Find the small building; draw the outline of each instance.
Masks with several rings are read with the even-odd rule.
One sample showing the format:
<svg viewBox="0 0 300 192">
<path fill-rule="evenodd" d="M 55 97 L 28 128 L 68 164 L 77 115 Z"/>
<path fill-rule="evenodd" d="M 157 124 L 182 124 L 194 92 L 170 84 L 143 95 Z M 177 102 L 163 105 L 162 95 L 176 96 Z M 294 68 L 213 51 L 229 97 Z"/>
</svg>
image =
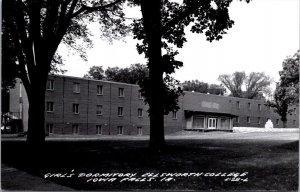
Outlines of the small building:
<svg viewBox="0 0 300 192">
<path fill-rule="evenodd" d="M 147 111 L 149 106 L 145 104 L 138 85 L 129 84 L 107 81 L 88 79 L 58 75 L 52 75 L 48 78 L 45 103 L 45 128 L 47 133 L 52 134 L 71 134 L 94 135 L 149 135 L 150 131 L 150 123 Z M 265 105 L 265 100 L 254 100 L 190 92 L 186 92 L 179 99 L 180 110 L 171 112 L 164 117 L 165 129 L 166 134 L 177 132 L 183 130 L 196 130 L 209 131 L 214 130 L 227 131 L 231 131 L 233 127 L 263 127 L 269 118 L 276 127 L 282 127 L 282 123 L 279 116 L 271 109 Z M 11 112 L 22 112 L 23 130 L 27 131 L 28 113 L 28 100 L 22 84 L 18 79 L 15 89 L 10 90 L 10 108 Z M 298 106 L 292 107 L 293 112 L 288 115 L 288 122 L 287 126 L 291 128 L 299 126 L 298 113 Z"/>
</svg>

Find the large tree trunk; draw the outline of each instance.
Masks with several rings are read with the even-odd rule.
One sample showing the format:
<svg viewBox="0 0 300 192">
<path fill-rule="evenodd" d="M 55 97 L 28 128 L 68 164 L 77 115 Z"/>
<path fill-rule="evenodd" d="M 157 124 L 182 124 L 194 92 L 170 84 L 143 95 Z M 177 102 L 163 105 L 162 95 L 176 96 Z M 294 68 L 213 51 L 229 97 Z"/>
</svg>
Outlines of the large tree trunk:
<svg viewBox="0 0 300 192">
<path fill-rule="evenodd" d="M 164 148 L 165 144 L 164 132 L 163 93 L 163 71 L 162 67 L 161 36 L 161 0 L 155 0 L 151 1 L 147 0 L 141 0 L 141 9 L 143 17 L 143 21 L 148 47 L 147 53 L 149 58 L 149 65 L 148 63 L 149 70 L 150 92 L 150 98 L 149 102 L 150 110 L 150 148 L 155 151 L 160 151 Z"/>
</svg>

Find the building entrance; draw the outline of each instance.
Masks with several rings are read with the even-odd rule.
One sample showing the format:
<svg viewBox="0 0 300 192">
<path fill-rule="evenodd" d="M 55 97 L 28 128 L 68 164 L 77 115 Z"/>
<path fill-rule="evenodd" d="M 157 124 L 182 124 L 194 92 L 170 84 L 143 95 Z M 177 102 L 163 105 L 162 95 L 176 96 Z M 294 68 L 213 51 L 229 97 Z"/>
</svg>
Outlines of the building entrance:
<svg viewBox="0 0 300 192">
<path fill-rule="evenodd" d="M 217 119 L 215 118 L 208 118 L 208 129 L 216 129 L 217 123 Z"/>
</svg>

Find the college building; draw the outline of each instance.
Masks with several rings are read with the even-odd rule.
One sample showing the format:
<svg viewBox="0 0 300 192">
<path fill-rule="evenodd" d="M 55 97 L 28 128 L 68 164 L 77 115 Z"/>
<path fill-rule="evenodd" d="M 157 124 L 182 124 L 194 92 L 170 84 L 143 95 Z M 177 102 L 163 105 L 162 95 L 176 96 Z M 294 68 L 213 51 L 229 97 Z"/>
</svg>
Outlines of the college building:
<svg viewBox="0 0 300 192">
<path fill-rule="evenodd" d="M 45 103 L 45 129 L 48 134 L 68 134 L 91 135 L 149 135 L 150 131 L 150 123 L 147 111 L 149 106 L 146 105 L 137 85 L 128 84 L 108 81 L 96 80 L 73 77 L 58 75 L 52 75 L 48 78 Z M 275 113 L 272 108 L 265 106 L 265 100 L 255 100 L 190 92 L 185 92 L 179 99 L 180 110 L 171 112 L 164 117 L 165 127 L 165 133 L 168 134 L 184 130 L 192 130 L 211 131 L 215 130 L 226 131 L 232 131 L 232 127 L 264 127 L 268 119 L 272 121 L 274 128 L 283 127 L 280 117 Z M 18 80 L 15 88 L 10 90 L 10 113 L 19 115 L 10 115 L 16 118 L 22 119 L 22 131 L 27 131 L 28 115 L 28 102 L 25 90 L 20 80 Z M 292 128 L 299 127 L 298 105 L 290 108 L 292 112 L 288 114 L 288 118 L 287 127 Z"/>
</svg>

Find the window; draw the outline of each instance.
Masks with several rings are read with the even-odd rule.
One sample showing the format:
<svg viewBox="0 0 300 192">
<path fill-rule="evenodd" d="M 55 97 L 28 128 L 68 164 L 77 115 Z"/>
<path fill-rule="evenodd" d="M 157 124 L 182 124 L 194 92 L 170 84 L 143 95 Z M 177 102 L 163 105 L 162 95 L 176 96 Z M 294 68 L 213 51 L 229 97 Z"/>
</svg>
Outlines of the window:
<svg viewBox="0 0 300 192">
<path fill-rule="evenodd" d="M 249 116 L 247 118 L 247 123 L 251 123 L 251 120 Z"/>
<path fill-rule="evenodd" d="M 117 127 L 118 131 L 118 135 L 122 135 L 123 133 L 123 126 L 119 126 Z"/>
<path fill-rule="evenodd" d="M 96 115 L 102 115 L 102 107 L 104 106 L 100 105 L 97 105 Z"/>
<path fill-rule="evenodd" d="M 78 83 L 73 83 L 73 92 L 76 93 L 80 93 L 80 84 Z"/>
<path fill-rule="evenodd" d="M 49 90 L 54 90 L 54 80 L 48 80 L 47 83 L 46 89 Z"/>
<path fill-rule="evenodd" d="M 237 108 L 240 109 L 240 102 L 238 100 L 236 103 Z"/>
<path fill-rule="evenodd" d="M 258 104 L 258 110 L 261 111 L 262 109 L 261 104 Z"/>
<path fill-rule="evenodd" d="M 96 134 L 98 135 L 102 135 L 102 125 L 96 125 Z"/>
<path fill-rule="evenodd" d="M 47 130 L 49 134 L 53 134 L 53 124 L 47 124 Z"/>
<path fill-rule="evenodd" d="M 177 119 L 177 113 L 178 112 L 174 111 L 172 113 L 172 119 Z"/>
<path fill-rule="evenodd" d="M 119 94 L 118 92 L 119 97 L 124 97 L 124 88 L 119 88 Z"/>
<path fill-rule="evenodd" d="M 276 125 L 279 125 L 279 119 L 276 119 Z"/>
<path fill-rule="evenodd" d="M 143 109 L 139 108 L 138 111 L 138 117 L 143 117 Z"/>
<path fill-rule="evenodd" d="M 251 103 L 248 103 L 248 109 L 251 109 Z"/>
<path fill-rule="evenodd" d="M 73 103 L 73 109 L 72 107 L 73 114 L 79 114 L 79 104 Z"/>
<path fill-rule="evenodd" d="M 97 95 L 103 95 L 103 86 L 101 85 L 97 85 Z"/>
<path fill-rule="evenodd" d="M 260 124 L 261 124 L 261 117 L 258 117 L 257 119 L 257 123 Z"/>
<path fill-rule="evenodd" d="M 236 120 L 236 123 L 239 123 L 239 117 L 237 116 L 235 120 Z"/>
<path fill-rule="evenodd" d="M 73 124 L 72 127 L 72 133 L 74 134 L 78 134 L 79 132 L 79 128 L 78 124 Z"/>
<path fill-rule="evenodd" d="M 140 127 L 137 127 L 137 135 L 142 135 L 142 127 L 138 126 Z"/>
<path fill-rule="evenodd" d="M 296 123 L 296 120 L 293 120 L 293 124 L 295 127 Z"/>
<path fill-rule="evenodd" d="M 123 107 L 118 107 L 118 116 L 123 116 Z"/>
<path fill-rule="evenodd" d="M 47 102 L 46 109 L 47 112 L 53 112 L 54 110 L 54 106 L 53 108 L 54 104 L 53 102 Z"/>
<path fill-rule="evenodd" d="M 139 89 L 138 94 L 138 99 L 143 99 L 141 91 Z"/>
<path fill-rule="evenodd" d="M 294 108 L 294 113 L 295 117 L 297 114 L 297 110 L 298 109 Z"/>
</svg>

